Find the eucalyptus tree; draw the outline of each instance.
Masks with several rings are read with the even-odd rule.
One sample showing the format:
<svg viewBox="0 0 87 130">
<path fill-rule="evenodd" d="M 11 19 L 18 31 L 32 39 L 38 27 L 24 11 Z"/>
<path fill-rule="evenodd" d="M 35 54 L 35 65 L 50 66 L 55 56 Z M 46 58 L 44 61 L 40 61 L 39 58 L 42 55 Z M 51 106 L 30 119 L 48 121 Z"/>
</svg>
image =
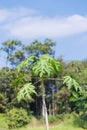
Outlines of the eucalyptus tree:
<svg viewBox="0 0 87 130">
<path fill-rule="evenodd" d="M 16 66 L 25 59 L 25 55 L 23 51 L 22 50 L 18 50 L 14 52 L 13 57 L 13 64 Z"/>
<path fill-rule="evenodd" d="M 31 64 L 31 68 L 32 72 L 33 75 L 38 77 L 40 82 L 41 82 L 41 88 L 42 92 L 41 90 L 42 96 L 42 113 L 45 120 L 46 126 L 46 130 L 49 130 L 48 119 L 47 109 L 45 99 L 45 88 L 44 81 L 48 79 L 46 78 L 48 78 L 54 75 L 54 74 L 58 74 L 59 70 L 60 72 L 61 66 L 61 65 L 56 59 L 52 58 L 48 55 L 43 55 L 32 64 Z M 21 63 L 22 64 L 19 64 L 18 68 L 17 66 L 18 70 L 19 70 L 24 67 L 28 67 L 30 61 L 30 64 L 32 60 L 33 62 L 34 58 L 33 60 L 31 57 L 29 58 Z M 30 87 L 32 86 L 27 86 Z"/>
<path fill-rule="evenodd" d="M 8 65 L 9 61 L 11 65 L 14 66 L 15 66 L 15 61 L 16 59 L 20 59 L 19 61 L 25 60 L 24 59 L 24 56 L 22 51 L 20 51 L 22 50 L 18 51 L 19 49 L 18 48 L 22 47 L 22 45 L 21 41 L 13 40 L 8 40 L 2 43 L 2 45 L 1 50 L 5 52 L 6 54 L 6 67 L 8 67 Z M 19 56 L 19 54 L 20 54 L 20 55 Z M 22 60 L 21 59 L 22 58 Z"/>
<path fill-rule="evenodd" d="M 49 54 L 49 55 L 54 57 L 55 53 L 54 48 L 56 44 L 55 43 L 55 42 L 49 39 L 46 39 L 43 43 L 37 40 L 34 41 L 30 44 L 26 46 L 24 46 L 24 50 L 26 51 L 28 56 L 31 55 L 29 56 L 33 55 L 37 57 L 38 59 L 41 55 L 45 54 Z"/>
</svg>

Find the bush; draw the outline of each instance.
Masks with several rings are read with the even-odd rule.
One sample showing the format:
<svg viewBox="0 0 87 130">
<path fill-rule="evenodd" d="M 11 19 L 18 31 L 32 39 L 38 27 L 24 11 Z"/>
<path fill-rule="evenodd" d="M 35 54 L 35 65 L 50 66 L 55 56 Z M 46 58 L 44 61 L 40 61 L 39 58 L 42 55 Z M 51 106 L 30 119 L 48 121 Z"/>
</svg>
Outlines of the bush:
<svg viewBox="0 0 87 130">
<path fill-rule="evenodd" d="M 49 122 L 50 123 L 54 123 L 58 121 L 58 118 L 55 116 L 50 115 L 48 118 Z"/>
<path fill-rule="evenodd" d="M 79 123 L 80 127 L 82 127 L 86 129 L 87 129 L 87 112 L 83 112 L 85 113 L 81 114 Z"/>
<path fill-rule="evenodd" d="M 8 112 L 7 113 L 7 118 L 8 122 L 7 120 L 8 124 L 7 122 L 9 128 L 17 128 L 25 125 L 29 123 L 30 119 L 27 113 L 24 109 L 20 108 L 21 109 L 15 108 L 14 108 Z"/>
<path fill-rule="evenodd" d="M 7 100 L 5 96 L 3 95 L 5 94 L 0 93 L 0 113 L 4 113 L 6 110 L 6 104 Z"/>
<path fill-rule="evenodd" d="M 52 123 L 64 121 L 64 118 L 65 114 L 60 114 L 56 115 L 53 115 L 55 116 L 51 115 L 48 117 L 49 123 Z"/>
</svg>

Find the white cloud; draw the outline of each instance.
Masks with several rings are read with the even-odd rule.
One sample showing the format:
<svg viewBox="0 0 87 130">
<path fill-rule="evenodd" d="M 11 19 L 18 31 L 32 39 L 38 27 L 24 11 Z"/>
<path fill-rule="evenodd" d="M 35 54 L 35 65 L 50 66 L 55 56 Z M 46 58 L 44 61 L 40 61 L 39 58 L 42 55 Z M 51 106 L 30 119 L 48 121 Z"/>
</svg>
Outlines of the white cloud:
<svg viewBox="0 0 87 130">
<path fill-rule="evenodd" d="M 82 33 L 87 31 L 87 18 L 86 16 L 76 15 L 69 16 L 60 18 L 55 16 L 56 17 L 49 17 L 41 16 L 37 15 L 36 11 L 34 10 L 29 10 L 31 9 L 21 7 L 21 8 L 5 10 L 0 10 L 0 19 L 1 23 L 0 28 L 2 27 L 2 29 L 7 31 L 9 36 L 11 36 L 22 39 L 37 38 L 43 37 L 46 38 L 52 38 L 63 37 L 77 34 Z M 2 22 L 3 20 L 4 24 L 2 24 Z"/>
<path fill-rule="evenodd" d="M 9 21 L 14 22 L 11 20 L 15 20 L 19 18 L 25 17 L 36 14 L 38 12 L 36 10 L 22 7 L 18 7 L 20 8 L 16 8 L 4 9 L 0 9 L 0 22 L 4 22 Z"/>
<path fill-rule="evenodd" d="M 5 9 L 0 9 L 0 22 L 1 22 L 5 21 L 8 17 L 8 11 L 4 10 Z"/>
</svg>

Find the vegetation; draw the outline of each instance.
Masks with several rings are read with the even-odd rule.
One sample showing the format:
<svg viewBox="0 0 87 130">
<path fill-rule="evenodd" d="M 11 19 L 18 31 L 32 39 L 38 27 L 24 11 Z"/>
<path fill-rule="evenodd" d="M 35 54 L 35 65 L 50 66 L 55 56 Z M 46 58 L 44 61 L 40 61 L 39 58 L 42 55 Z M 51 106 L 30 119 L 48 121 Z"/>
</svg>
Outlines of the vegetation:
<svg viewBox="0 0 87 130">
<path fill-rule="evenodd" d="M 1 69 L 0 72 L 0 108 L 1 118 L 0 120 L 5 120 L 4 122 L 5 126 L 7 125 L 6 120 L 7 117 L 11 117 L 8 119 L 9 123 L 8 124 L 9 128 L 13 128 L 20 127 L 30 122 L 29 126 L 30 128 L 32 123 L 28 119 L 33 116 L 42 120 L 41 125 L 42 121 L 44 125 L 46 122 L 46 130 L 51 129 L 66 130 L 70 129 L 70 130 L 74 129 L 78 130 L 87 128 L 87 61 L 70 61 L 70 63 L 65 63 L 62 58 L 55 59 L 55 53 L 54 48 L 56 44 L 51 40 L 47 39 L 42 43 L 37 40 L 26 46 L 24 45 L 19 41 L 13 40 L 9 40 L 3 43 L 1 49 L 0 48 L 1 53 L 5 52 L 6 58 L 6 66 Z M 1 123 L 0 125 L 2 129 L 3 128 Z M 26 125 L 26 130 L 29 129 Z M 20 120 L 17 119 L 19 118 Z M 49 119 L 49 124 L 48 122 Z M 45 119 L 45 123 L 44 122 Z"/>
<path fill-rule="evenodd" d="M 78 126 L 79 125 L 78 120 L 79 118 L 77 114 L 73 113 L 71 114 L 65 114 L 61 115 L 58 117 L 57 118 L 56 122 L 52 123 L 50 123 L 50 130 L 74 130 L 72 129 L 79 130 L 83 130 L 85 129 Z M 45 129 L 45 125 L 43 124 L 43 120 L 39 119 L 34 118 L 36 117 L 31 117 L 31 120 L 29 124 L 23 127 L 19 128 L 14 128 L 16 129 L 12 128 L 10 129 L 15 130 L 25 130 L 23 129 L 30 130 L 39 130 L 37 129 L 44 130 Z M 8 130 L 7 126 L 6 125 L 4 129 L 3 127 L 4 121 L 1 128 L 1 123 L 0 126 L 1 130 Z M 2 119 L 1 117 L 0 122 Z M 4 120 L 5 122 L 5 119 Z"/>
<path fill-rule="evenodd" d="M 16 128 L 23 126 L 29 123 L 30 119 L 29 121 L 29 117 L 27 113 L 24 109 L 20 108 L 21 109 L 14 108 L 12 109 L 8 112 L 7 113 L 7 124 L 9 129 Z"/>
</svg>

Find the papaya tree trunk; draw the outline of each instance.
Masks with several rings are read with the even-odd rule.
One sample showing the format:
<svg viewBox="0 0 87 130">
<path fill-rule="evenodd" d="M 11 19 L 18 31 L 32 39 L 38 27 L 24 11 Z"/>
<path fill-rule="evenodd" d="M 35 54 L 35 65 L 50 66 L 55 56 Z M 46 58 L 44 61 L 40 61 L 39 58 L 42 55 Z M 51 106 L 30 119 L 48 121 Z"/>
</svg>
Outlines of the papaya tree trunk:
<svg viewBox="0 0 87 130">
<path fill-rule="evenodd" d="M 44 81 L 42 79 L 41 83 L 42 93 L 42 115 L 45 120 L 46 130 L 49 130 L 49 126 L 48 119 L 47 109 L 45 99 L 45 92 Z"/>
</svg>

